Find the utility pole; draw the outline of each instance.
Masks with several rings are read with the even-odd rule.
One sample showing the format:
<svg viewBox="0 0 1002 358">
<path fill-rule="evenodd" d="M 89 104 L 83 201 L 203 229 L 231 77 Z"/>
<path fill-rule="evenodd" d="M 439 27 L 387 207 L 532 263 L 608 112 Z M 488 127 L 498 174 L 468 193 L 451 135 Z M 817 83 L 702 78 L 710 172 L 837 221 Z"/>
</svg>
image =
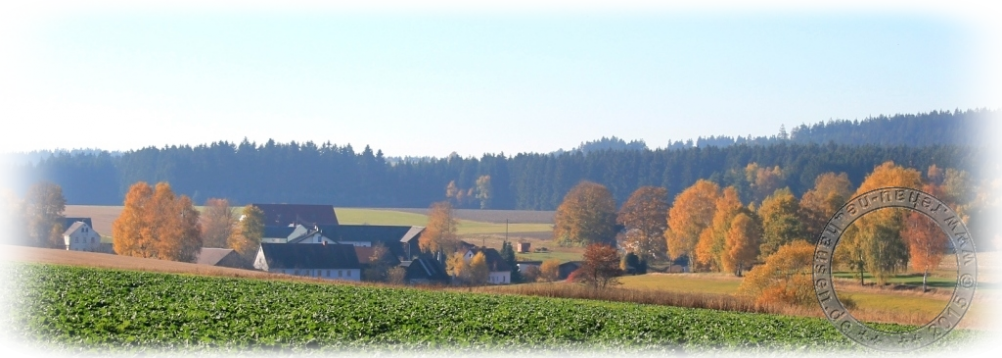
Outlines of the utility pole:
<svg viewBox="0 0 1002 358">
<path fill-rule="evenodd" d="M 509 241 L 508 240 L 508 227 L 509 221 L 510 220 L 506 219 L 506 227 L 505 238 L 505 242 Z"/>
</svg>

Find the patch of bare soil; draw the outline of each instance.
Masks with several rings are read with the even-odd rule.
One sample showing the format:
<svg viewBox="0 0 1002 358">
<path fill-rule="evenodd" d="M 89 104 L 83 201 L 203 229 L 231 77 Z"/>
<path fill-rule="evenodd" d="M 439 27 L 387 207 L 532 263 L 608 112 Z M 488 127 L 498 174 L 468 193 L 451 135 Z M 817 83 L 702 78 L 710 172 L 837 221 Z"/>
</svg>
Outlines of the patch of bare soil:
<svg viewBox="0 0 1002 358">
<path fill-rule="evenodd" d="M 509 210 L 491 210 L 469 209 L 454 209 L 455 217 L 462 220 L 496 223 L 504 223 L 506 219 L 510 223 L 553 223 L 554 211 Z M 425 208 L 371 208 L 374 210 L 388 210 L 397 211 L 427 215 L 429 209 Z"/>
</svg>

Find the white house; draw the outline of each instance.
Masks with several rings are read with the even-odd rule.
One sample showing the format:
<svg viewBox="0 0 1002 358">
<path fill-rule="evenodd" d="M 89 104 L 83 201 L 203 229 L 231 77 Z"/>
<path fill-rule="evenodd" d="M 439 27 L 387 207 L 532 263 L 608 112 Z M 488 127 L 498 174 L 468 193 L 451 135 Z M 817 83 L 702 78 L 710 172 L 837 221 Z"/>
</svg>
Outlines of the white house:
<svg viewBox="0 0 1002 358">
<path fill-rule="evenodd" d="M 493 284 L 511 284 L 511 268 L 501 257 L 497 250 L 492 248 L 473 248 L 469 248 L 464 255 L 465 262 L 469 262 L 477 253 L 482 252 L 485 256 L 487 264 L 489 270 L 488 283 Z"/>
<path fill-rule="evenodd" d="M 254 268 L 268 272 L 300 276 L 316 277 L 325 279 L 359 281 L 361 280 L 361 267 L 354 246 L 337 244 L 303 245 L 272 243 L 262 243 L 254 263 Z"/>
<path fill-rule="evenodd" d="M 76 251 L 103 252 L 101 242 L 101 236 L 95 231 L 84 221 L 75 221 L 64 231 L 63 236 L 65 246 L 67 250 Z"/>
</svg>

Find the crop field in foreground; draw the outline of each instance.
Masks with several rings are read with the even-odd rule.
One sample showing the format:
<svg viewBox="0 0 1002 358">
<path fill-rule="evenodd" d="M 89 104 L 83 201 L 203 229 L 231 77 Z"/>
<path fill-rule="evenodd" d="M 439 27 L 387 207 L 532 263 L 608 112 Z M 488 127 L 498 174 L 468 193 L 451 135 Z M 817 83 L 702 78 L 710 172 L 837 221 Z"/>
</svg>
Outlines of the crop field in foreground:
<svg viewBox="0 0 1002 358">
<path fill-rule="evenodd" d="M 0 273 L 18 288 L 2 292 L 12 314 L 5 318 L 4 327 L 16 327 L 12 337 L 60 350 L 101 352 L 169 349 L 174 352 L 268 350 L 292 351 L 353 351 L 431 349 L 437 350 L 527 352 L 568 349 L 689 352 L 709 350 L 772 351 L 822 351 L 861 350 L 822 319 L 718 311 L 625 303 L 381 287 L 376 286 L 213 277 L 33 264 L 2 264 Z M 954 346 L 976 335 L 955 332 L 937 345 Z M 885 326 L 899 331 L 904 326 Z"/>
</svg>

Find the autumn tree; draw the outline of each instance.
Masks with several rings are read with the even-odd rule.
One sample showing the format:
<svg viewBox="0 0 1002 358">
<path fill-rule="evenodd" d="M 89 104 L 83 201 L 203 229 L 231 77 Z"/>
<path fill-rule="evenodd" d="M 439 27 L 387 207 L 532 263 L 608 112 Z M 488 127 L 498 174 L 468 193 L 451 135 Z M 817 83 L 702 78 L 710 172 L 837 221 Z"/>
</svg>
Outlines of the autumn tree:
<svg viewBox="0 0 1002 358">
<path fill-rule="evenodd" d="M 764 263 L 753 268 L 746 276 L 739 287 L 739 292 L 750 295 L 756 298 L 756 304 L 792 304 L 804 306 L 816 305 L 817 301 L 814 295 L 814 291 L 811 281 L 811 265 L 813 261 L 814 246 L 803 240 L 797 240 L 780 247 L 774 254 L 768 257 Z"/>
<path fill-rule="evenodd" d="M 203 242 L 203 247 L 218 248 L 226 248 L 231 236 L 237 233 L 236 226 L 238 222 L 227 199 L 211 198 L 205 202 L 205 211 L 201 218 L 201 222 Z"/>
<path fill-rule="evenodd" d="M 491 201 L 493 198 L 493 190 L 491 182 L 491 177 L 488 175 L 483 175 L 477 178 L 476 185 L 476 197 L 480 202 L 480 209 L 487 209 L 491 207 Z"/>
<path fill-rule="evenodd" d="M 243 259 L 250 266 L 255 258 L 261 245 L 261 241 L 264 235 L 264 212 L 258 207 L 251 205 L 246 205 L 241 210 L 240 216 L 238 220 L 237 231 L 235 234 L 230 236 L 227 242 L 227 246 L 237 252 Z"/>
<path fill-rule="evenodd" d="M 759 257 L 763 261 L 780 247 L 796 240 L 808 241 L 806 229 L 799 202 L 787 187 L 776 191 L 762 202 L 762 206 L 759 208 L 758 215 L 762 221 L 763 234 Z"/>
<path fill-rule="evenodd" d="M 927 291 L 927 280 L 929 272 L 936 269 L 939 265 L 947 248 L 948 238 L 944 232 L 932 221 L 918 212 L 911 212 L 905 218 L 904 226 L 901 236 L 907 241 L 910 257 L 910 261 L 912 268 L 923 272 L 923 291 Z"/>
<path fill-rule="evenodd" d="M 750 191 L 749 201 L 755 203 L 761 203 L 765 198 L 776 190 L 782 187 L 785 180 L 785 175 L 781 169 L 777 166 L 771 168 L 765 167 L 761 167 L 754 162 L 747 165 L 745 169 L 746 180 L 748 183 Z"/>
<path fill-rule="evenodd" d="M 905 209 L 881 209 L 858 218 L 844 233 L 834 254 L 834 261 L 858 271 L 861 285 L 863 281 L 862 271 L 867 271 L 882 284 L 890 274 L 904 267 L 908 260 L 908 250 L 901 234 Z M 903 187 L 915 189 L 921 189 L 921 174 L 916 170 L 896 165 L 892 162 L 888 161 L 875 168 L 864 180 L 854 195 L 859 195 L 874 190 L 887 187 Z"/>
<path fill-rule="evenodd" d="M 472 285 L 483 285 L 487 283 L 489 276 L 489 269 L 487 265 L 486 255 L 482 251 L 478 251 L 469 261 L 469 271 L 468 282 Z"/>
<path fill-rule="evenodd" d="M 974 179 L 967 170 L 958 170 L 952 167 L 945 170 L 943 181 L 943 200 L 956 206 L 959 206 L 967 204 L 974 200 L 975 196 L 974 194 L 975 190 Z"/>
<path fill-rule="evenodd" d="M 540 279 L 544 280 L 548 282 L 552 282 L 558 280 L 559 276 L 559 271 L 560 261 L 556 259 L 549 259 L 542 262 L 540 266 Z"/>
<path fill-rule="evenodd" d="M 725 248 L 722 257 L 722 266 L 725 271 L 734 273 L 738 277 L 742 277 L 742 270 L 750 266 L 758 256 L 763 230 L 754 213 L 749 212 L 742 212 L 737 214 L 730 223 L 730 227 L 725 236 Z"/>
<path fill-rule="evenodd" d="M 643 260 L 650 262 L 665 259 L 667 249 L 665 245 L 664 232 L 667 227 L 667 215 L 669 207 L 667 200 L 667 189 L 658 187 L 644 186 L 636 190 L 622 206 L 618 214 L 617 222 L 625 227 L 626 232 L 620 246 L 629 252 L 636 254 Z"/>
<path fill-rule="evenodd" d="M 715 207 L 710 226 L 704 228 L 699 237 L 694 256 L 698 265 L 713 271 L 719 271 L 724 268 L 722 262 L 724 258 L 726 249 L 726 235 L 730 227 L 731 220 L 742 210 L 747 211 L 742 205 L 736 187 L 730 186 L 723 190 L 714 203 Z"/>
<path fill-rule="evenodd" d="M 139 182 L 132 185 L 126 194 L 122 210 L 119 216 L 113 223 L 112 233 L 113 239 L 113 250 L 119 255 L 149 258 L 155 255 L 152 238 L 145 234 L 150 231 L 145 227 L 149 225 L 147 211 L 151 210 L 153 190 L 146 182 Z"/>
<path fill-rule="evenodd" d="M 7 243 L 21 245 L 29 244 L 27 232 L 28 228 L 24 201 L 16 195 L 10 190 L 5 188 L 0 196 L 0 206 L 0 232 L 4 232 L 8 235 L 0 235 L 0 243 Z"/>
<path fill-rule="evenodd" d="M 595 289 L 604 288 L 611 284 L 613 285 L 618 283 L 617 278 L 622 272 L 620 268 L 620 259 L 619 254 L 616 249 L 606 244 L 598 243 L 587 245 L 583 257 L 584 261 L 580 269 L 581 274 L 578 277 L 582 283 L 591 286 Z"/>
<path fill-rule="evenodd" d="M 719 195 L 719 188 L 716 183 L 706 180 L 700 179 L 692 186 L 686 189 L 676 196 L 672 206 L 668 213 L 668 226 L 664 234 L 670 259 L 674 260 L 683 256 L 690 255 L 690 266 L 693 261 L 691 256 L 694 251 L 700 235 L 704 229 L 712 224 L 716 201 Z"/>
<path fill-rule="evenodd" d="M 432 203 L 429 212 L 427 225 L 419 238 L 419 247 L 421 251 L 431 253 L 443 252 L 447 256 L 458 250 L 460 241 L 457 236 L 457 221 L 454 216 L 452 205 L 447 201 Z"/>
<path fill-rule="evenodd" d="M 387 282 L 389 278 L 389 271 L 396 261 L 388 248 L 381 242 L 380 242 L 372 246 L 372 251 L 368 258 L 369 263 L 368 268 L 363 271 L 363 277 L 366 281 L 375 282 Z"/>
<path fill-rule="evenodd" d="M 816 242 L 826 224 L 842 205 L 852 197 L 852 185 L 846 173 L 837 174 L 829 172 L 819 175 L 815 180 L 815 185 L 802 196 L 800 203 L 805 223 L 807 237 L 812 243 Z"/>
<path fill-rule="evenodd" d="M 469 263 L 465 259 L 464 254 L 460 252 L 454 252 L 453 254 L 449 255 L 446 261 L 446 273 L 453 278 L 453 284 L 462 284 L 469 282 L 471 275 Z"/>
<path fill-rule="evenodd" d="M 176 261 L 192 262 L 196 259 L 198 251 L 202 246 L 201 230 L 199 223 L 199 212 L 195 210 L 190 198 L 184 195 L 176 197 L 167 182 L 158 183 L 153 189 L 143 181 L 132 186 L 126 196 L 123 211 L 113 224 L 113 249 L 120 255 L 125 255 Z"/>
<path fill-rule="evenodd" d="M 596 243 L 602 243 L 611 244 L 615 242 L 616 208 L 615 201 L 606 187 L 593 182 L 583 181 L 569 191 L 555 213 L 554 222 L 554 238 L 560 246 L 584 246 Z"/>
<path fill-rule="evenodd" d="M 60 186 L 50 182 L 45 181 L 34 184 L 30 187 L 25 197 L 23 209 L 27 225 L 27 233 L 32 244 L 40 247 L 65 248 L 62 238 L 62 223 L 64 218 L 63 214 L 66 202 Z"/>
</svg>

